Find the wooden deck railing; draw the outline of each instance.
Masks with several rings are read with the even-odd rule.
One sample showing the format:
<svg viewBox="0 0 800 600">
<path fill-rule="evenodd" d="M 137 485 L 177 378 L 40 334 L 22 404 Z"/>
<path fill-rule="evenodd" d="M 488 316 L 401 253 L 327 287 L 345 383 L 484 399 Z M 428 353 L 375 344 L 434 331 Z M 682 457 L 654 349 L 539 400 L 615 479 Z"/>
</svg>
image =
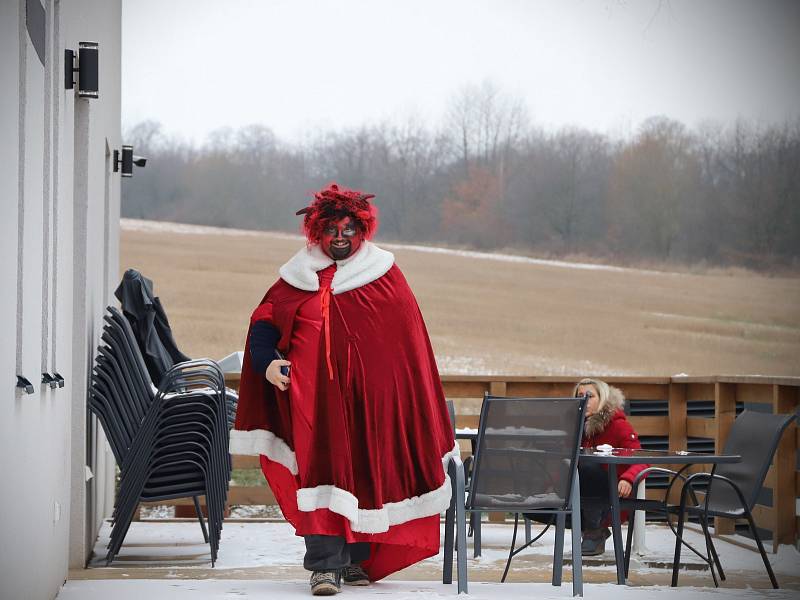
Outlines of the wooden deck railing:
<svg viewBox="0 0 800 600">
<path fill-rule="evenodd" d="M 721 451 L 736 414 L 737 403 L 755 403 L 770 406 L 773 413 L 796 413 L 800 404 L 800 377 L 725 376 L 691 377 L 671 377 L 603 377 L 605 381 L 620 388 L 624 392 L 633 414 L 629 419 L 640 436 L 666 436 L 671 450 L 686 450 L 690 438 L 706 438 L 713 441 L 715 451 Z M 792 424 L 782 438 L 764 486 L 772 492 L 772 506 L 757 505 L 753 513 L 758 526 L 772 532 L 773 550 L 780 544 L 793 544 L 797 542 L 800 523 L 797 498 L 800 491 L 800 473 L 797 469 L 797 458 L 800 441 L 796 424 Z M 572 394 L 575 378 L 556 377 L 488 376 L 450 376 L 442 377 L 446 396 L 455 402 L 457 427 L 477 427 L 481 403 L 484 393 L 503 396 L 560 397 Z M 274 498 L 267 487 L 251 487 L 233 486 L 230 492 L 230 504 L 274 504 Z M 666 400 L 667 414 L 652 416 L 636 416 L 636 403 Z M 259 468 L 259 462 L 256 457 L 234 456 L 234 469 Z M 690 416 L 692 404 L 699 402 L 713 408 L 713 416 Z M 721 519 L 714 524 L 716 533 L 732 533 L 733 525 L 730 521 Z M 238 388 L 238 374 L 231 374 L 226 377 L 230 387 Z M 661 489 L 648 489 L 648 497 L 664 496 Z M 463 455 L 470 453 L 469 445 L 463 445 Z"/>
</svg>

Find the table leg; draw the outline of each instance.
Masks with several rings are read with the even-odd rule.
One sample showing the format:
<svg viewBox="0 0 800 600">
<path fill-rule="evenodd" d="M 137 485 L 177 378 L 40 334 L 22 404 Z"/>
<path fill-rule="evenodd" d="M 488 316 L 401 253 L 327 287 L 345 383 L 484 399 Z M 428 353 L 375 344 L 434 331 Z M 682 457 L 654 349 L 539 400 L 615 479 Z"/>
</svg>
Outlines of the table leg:
<svg viewBox="0 0 800 600">
<path fill-rule="evenodd" d="M 617 582 L 620 586 L 625 584 L 624 563 L 624 547 L 622 542 L 620 509 L 617 484 L 617 465 L 611 462 L 608 466 L 608 476 L 609 496 L 611 508 L 612 526 L 612 533 L 617 574 Z"/>
</svg>

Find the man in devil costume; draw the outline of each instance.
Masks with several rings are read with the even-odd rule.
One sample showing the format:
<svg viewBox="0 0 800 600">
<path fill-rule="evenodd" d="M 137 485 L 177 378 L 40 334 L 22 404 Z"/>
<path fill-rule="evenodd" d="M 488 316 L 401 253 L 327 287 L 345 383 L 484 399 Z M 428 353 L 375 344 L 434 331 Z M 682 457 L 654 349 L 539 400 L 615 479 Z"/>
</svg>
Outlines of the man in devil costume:
<svg viewBox="0 0 800 600">
<path fill-rule="evenodd" d="M 449 506 L 450 486 L 445 470 L 447 460 L 457 451 L 434 356 L 419 307 L 392 254 L 369 242 L 377 227 L 377 211 L 369 201 L 373 196 L 332 185 L 315 194 L 313 203 L 302 211 L 308 244 L 279 269 L 280 276 L 252 314 L 244 358 L 236 424 L 231 436 L 231 454 L 261 455 L 261 466 L 285 517 L 306 543 L 305 568 L 310 571 L 313 595 L 330 595 L 339 592 L 341 584 L 366 585 L 439 552 L 439 514 Z"/>
</svg>

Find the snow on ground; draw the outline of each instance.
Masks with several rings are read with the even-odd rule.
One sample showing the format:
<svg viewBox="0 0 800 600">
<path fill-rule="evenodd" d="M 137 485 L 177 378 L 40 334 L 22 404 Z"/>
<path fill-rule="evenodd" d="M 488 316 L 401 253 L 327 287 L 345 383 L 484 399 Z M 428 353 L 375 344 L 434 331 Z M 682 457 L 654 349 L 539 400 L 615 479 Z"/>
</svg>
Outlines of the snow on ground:
<svg viewBox="0 0 800 600">
<path fill-rule="evenodd" d="M 58 600 L 139 600 L 144 597 L 156 600 L 267 599 L 311 598 L 306 581 L 225 580 L 175 580 L 171 581 L 145 580 L 83 580 L 67 582 L 57 597 Z M 348 587 L 343 590 L 341 598 L 375 599 L 390 597 L 394 600 L 412 600 L 462 597 L 477 600 L 529 600 L 533 598 L 540 600 L 571 598 L 571 586 L 566 584 L 559 588 L 542 583 L 471 583 L 468 596 L 457 596 L 456 586 L 430 582 L 385 581 L 366 587 Z M 654 598 L 658 600 L 686 600 L 761 599 L 795 599 L 798 592 L 791 590 L 741 590 L 681 587 L 679 591 L 668 587 L 626 587 L 609 584 L 587 584 L 584 588 L 584 597 L 594 600 L 638 600 Z"/>
<path fill-rule="evenodd" d="M 204 544 L 199 524 L 193 521 L 173 522 L 141 522 L 133 522 L 121 550 L 112 568 L 137 567 L 171 569 L 178 575 L 185 569 L 210 568 L 208 545 Z M 285 522 L 240 523 L 229 521 L 224 524 L 215 570 L 275 567 L 295 567 L 302 564 L 304 549 L 302 538 L 295 536 L 292 526 Z M 473 558 L 470 537 L 468 569 L 477 571 L 503 568 L 514 528 L 510 525 L 484 523 L 482 527 L 482 557 Z M 672 562 L 675 538 L 666 526 L 648 525 L 646 532 L 646 550 L 632 562 L 631 569 L 641 573 L 644 568 L 666 572 L 646 565 Z M 753 577 L 766 578 L 760 556 L 752 550 L 718 539 L 715 544 L 726 572 L 753 572 Z M 800 554 L 794 547 L 783 545 L 777 554 L 770 554 L 770 561 L 777 575 L 795 576 L 800 562 Z M 540 540 L 520 554 L 515 560 L 540 559 L 543 565 L 551 562 L 554 534 L 552 527 Z M 104 566 L 105 548 L 109 540 L 110 526 L 105 522 L 95 545 L 90 568 Z M 588 564 L 586 568 L 613 571 L 613 543 L 608 540 L 603 565 L 595 566 Z M 419 566 L 434 572 L 441 569 L 443 554 L 424 560 Z M 682 553 L 682 562 L 695 570 L 702 565 L 702 561 L 685 549 Z M 701 532 L 688 529 L 686 539 L 699 549 L 704 548 Z M 740 536 L 735 536 L 739 542 L 753 548 L 755 544 Z M 570 554 L 570 539 L 568 535 L 565 540 L 565 556 Z M 534 536 L 542 526 L 534 524 Z M 520 529 L 517 545 L 523 534 Z"/>
<path fill-rule="evenodd" d="M 203 543 L 199 523 L 191 521 L 171 522 L 133 522 L 120 553 L 111 567 L 104 568 L 104 556 L 110 528 L 104 523 L 88 570 L 73 571 L 56 600 L 138 600 L 145 597 L 155 600 L 190 600 L 264 598 L 310 598 L 308 584 L 301 567 L 304 551 L 303 542 L 286 522 L 243 523 L 225 522 L 216 568 L 210 569 L 208 546 Z M 584 566 L 584 597 L 598 600 L 687 599 L 786 599 L 798 597 L 796 575 L 800 554 L 792 546 L 782 546 L 778 555 L 769 555 L 779 579 L 792 580 L 790 590 L 751 589 L 751 581 L 766 585 L 766 575 L 757 553 L 721 539 L 716 544 L 730 581 L 732 575 L 741 583 L 735 588 L 713 589 L 709 573 L 698 570 L 701 561 L 684 553 L 683 560 L 689 564 L 678 591 L 666 586 L 669 570 L 646 565 L 671 561 L 675 538 L 665 526 L 648 525 L 646 539 L 647 553 L 631 565 L 631 578 L 640 581 L 623 587 L 601 582 L 613 580 L 612 545 L 608 543 L 604 564 Z M 552 558 L 553 532 L 549 530 L 535 545 L 521 553 L 512 564 L 513 583 L 493 583 L 499 581 L 512 533 L 511 525 L 483 523 L 483 557 L 473 558 L 469 539 L 469 598 L 484 600 L 558 599 L 571 597 L 571 567 L 565 567 L 565 583 L 557 589 L 547 583 Z M 444 585 L 435 580 L 441 576 L 442 553 L 367 588 L 343 588 L 343 598 L 365 599 L 392 596 L 393 600 L 456 597 L 456 585 Z M 688 540 L 699 545 L 703 541 L 700 533 L 689 529 Z M 535 582 L 519 583 L 519 576 L 527 577 L 536 570 Z M 565 543 L 565 555 L 569 555 L 569 536 Z M 741 537 L 736 541 L 753 545 Z"/>
<path fill-rule="evenodd" d="M 195 521 L 162 523 L 141 521 L 132 523 L 114 566 L 137 566 L 189 568 L 210 568 L 209 546 L 204 543 L 199 523 Z M 229 521 L 224 523 L 216 568 L 224 569 L 279 565 L 301 565 L 305 549 L 302 539 L 296 536 L 291 525 L 285 522 L 241 523 Z M 105 564 L 105 555 L 111 529 L 107 521 L 101 528 L 90 566 L 101 566 Z"/>
<path fill-rule="evenodd" d="M 279 232 L 269 232 L 261 231 L 189 224 L 161 221 L 144 220 L 127 218 L 120 218 L 120 224 L 122 231 L 132 231 L 150 233 L 166 233 L 182 235 L 207 235 L 256 236 L 266 236 L 283 239 L 290 239 L 303 240 L 302 235 Z"/>
<path fill-rule="evenodd" d="M 654 273 L 664 274 L 660 272 L 601 264 L 572 262 L 547 259 L 541 259 L 520 255 L 502 253 L 484 252 L 407 244 L 381 242 L 380 246 L 388 250 L 404 250 L 435 254 L 443 254 L 483 260 L 528 264 L 542 266 L 598 271 Z M 120 222 L 122 230 L 152 233 L 165 233 L 197 235 L 265 236 L 281 239 L 304 239 L 301 235 L 281 232 L 249 230 L 158 221 L 122 218 Z"/>
</svg>

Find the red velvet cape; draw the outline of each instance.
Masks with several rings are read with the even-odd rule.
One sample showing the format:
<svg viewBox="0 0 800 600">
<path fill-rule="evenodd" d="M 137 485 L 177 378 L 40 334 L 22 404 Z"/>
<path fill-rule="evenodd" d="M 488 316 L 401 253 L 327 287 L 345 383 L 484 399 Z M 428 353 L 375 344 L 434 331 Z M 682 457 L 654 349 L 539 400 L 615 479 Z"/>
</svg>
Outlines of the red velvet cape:
<svg viewBox="0 0 800 600">
<path fill-rule="evenodd" d="M 326 335 L 320 335 L 310 461 L 302 470 L 290 462 L 294 447 L 292 436 L 291 389 L 283 393 L 250 368 L 249 341 L 245 349 L 238 408 L 234 435 L 247 432 L 283 442 L 271 457 L 261 450 L 262 467 L 285 517 L 295 526 L 297 535 L 323 534 L 344 536 L 348 542 L 371 541 L 371 558 L 362 565 L 373 581 L 439 552 L 439 514 L 449 504 L 450 490 L 442 459 L 456 451 L 452 429 L 431 345 L 419 307 L 400 269 L 394 264 L 385 275 L 356 289 L 329 296 L 330 347 L 326 349 Z M 317 292 L 299 290 L 280 278 L 268 291 L 250 321 L 267 320 L 282 333 L 277 347 L 288 355 L 294 319 L 300 305 Z M 325 353 L 329 353 L 333 375 L 331 379 Z"/>
</svg>

